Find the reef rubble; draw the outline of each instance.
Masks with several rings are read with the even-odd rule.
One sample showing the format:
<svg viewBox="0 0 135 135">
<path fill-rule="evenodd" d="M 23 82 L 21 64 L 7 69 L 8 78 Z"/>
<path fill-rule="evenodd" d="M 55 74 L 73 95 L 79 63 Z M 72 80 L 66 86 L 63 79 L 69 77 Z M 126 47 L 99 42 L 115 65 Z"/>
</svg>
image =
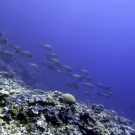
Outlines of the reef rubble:
<svg viewBox="0 0 135 135">
<path fill-rule="evenodd" d="M 123 117 L 117 115 L 117 113 L 113 110 L 106 110 L 103 105 L 99 104 L 88 104 L 88 105 L 75 101 L 73 95 L 72 98 L 70 94 L 66 94 L 66 99 L 64 93 L 57 91 L 49 91 L 47 92 L 43 90 L 37 89 L 28 89 L 23 83 L 23 81 L 15 79 L 12 73 L 4 72 L 0 72 L 0 135 L 135 135 L 135 124 L 134 122 Z M 68 97 L 70 95 L 70 96 L 69 100 Z"/>
</svg>

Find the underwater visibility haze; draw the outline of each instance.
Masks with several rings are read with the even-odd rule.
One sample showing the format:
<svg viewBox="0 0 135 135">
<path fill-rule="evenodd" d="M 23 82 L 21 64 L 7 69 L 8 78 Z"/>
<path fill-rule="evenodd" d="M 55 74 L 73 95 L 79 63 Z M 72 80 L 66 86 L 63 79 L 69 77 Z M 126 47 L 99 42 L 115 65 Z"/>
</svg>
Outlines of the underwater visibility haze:
<svg viewBox="0 0 135 135">
<path fill-rule="evenodd" d="M 63 1 L 59 0 L 39 0 L 41 1 L 33 0 L 22 0 L 16 1 L 0 0 L 0 31 L 5 33 L 4 34 L 3 38 L 8 39 L 8 43 L 6 45 L 1 44 L 1 49 L 8 49 L 14 54 L 13 59 L 17 59 L 23 65 L 35 80 L 33 82 L 28 78 L 27 73 L 23 68 L 17 73 L 21 72 L 23 81 L 28 85 L 33 88 L 38 86 L 45 91 L 53 90 L 58 90 L 64 93 L 69 93 L 75 96 L 76 100 L 81 101 L 87 104 L 88 102 L 98 104 L 102 104 L 107 109 L 115 110 L 119 115 L 129 119 L 135 121 L 135 24 L 134 26 L 135 18 L 135 7 L 134 9 L 135 1 L 117 0 L 112 0 L 108 1 L 104 0 L 73 0 L 75 1 L 67 0 Z M 8 66 L 12 65 L 16 68 L 18 67 L 17 62 L 13 64 L 12 59 L 6 58 L 7 54 L 6 52 L 0 52 L 2 54 L 1 59 L 5 60 Z M 14 46 L 19 46 L 23 50 L 16 50 L 12 48 Z M 0 43 L 7 42 L 2 40 L 1 39 Z M 7 57 L 13 57 L 10 53 Z"/>
</svg>

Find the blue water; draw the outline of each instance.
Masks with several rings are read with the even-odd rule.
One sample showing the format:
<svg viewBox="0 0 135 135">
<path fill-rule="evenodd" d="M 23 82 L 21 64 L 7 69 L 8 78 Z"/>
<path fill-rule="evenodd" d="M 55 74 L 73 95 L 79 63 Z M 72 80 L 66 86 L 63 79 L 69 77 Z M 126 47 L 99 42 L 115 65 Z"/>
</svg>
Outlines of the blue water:
<svg viewBox="0 0 135 135">
<path fill-rule="evenodd" d="M 39 69 L 37 70 L 43 71 L 43 77 L 46 73 L 54 82 L 52 87 L 63 92 L 68 92 L 74 94 L 78 100 L 85 101 L 88 99 L 93 103 L 103 104 L 106 109 L 114 109 L 118 114 L 135 121 L 134 113 L 135 115 L 135 110 L 130 107 L 131 105 L 135 105 L 135 36 L 135 9 L 134 7 L 135 1 L 117 0 L 103 1 L 97 0 L 84 0 L 86 1 L 76 0 L 72 1 L 68 0 L 63 1 L 59 0 L 39 0 L 41 1 L 34 0 L 30 1 L 26 0 L 12 1 L 14 0 L 0 0 L 0 31 L 5 31 L 5 36 L 9 41 L 11 43 L 20 46 L 25 50 L 33 52 L 33 58 L 26 60 L 29 62 L 33 62 L 39 65 Z M 82 68 L 88 70 L 90 75 L 93 79 L 92 84 L 99 82 L 110 85 L 111 87 L 110 91 L 114 93 L 114 97 L 108 100 L 100 98 L 97 94 L 97 92 L 104 92 L 104 90 L 100 89 L 95 86 L 93 90 L 91 90 L 91 95 L 89 96 L 84 95 L 84 92 L 89 89 L 81 86 L 78 90 L 71 89 L 64 84 L 71 82 L 78 82 L 63 72 L 60 76 L 53 75 L 39 64 L 42 62 L 48 62 L 44 56 L 47 51 L 38 46 L 40 44 L 50 44 L 53 48 L 53 52 L 58 53 L 59 55 L 59 60 L 64 64 L 71 66 L 73 69 L 73 73 L 79 74 L 77 69 Z"/>
</svg>

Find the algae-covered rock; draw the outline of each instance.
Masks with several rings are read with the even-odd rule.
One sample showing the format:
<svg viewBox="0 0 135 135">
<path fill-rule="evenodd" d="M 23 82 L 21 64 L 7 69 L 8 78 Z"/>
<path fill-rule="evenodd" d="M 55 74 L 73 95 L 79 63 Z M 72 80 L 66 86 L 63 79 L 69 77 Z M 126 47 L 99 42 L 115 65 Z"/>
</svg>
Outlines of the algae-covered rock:
<svg viewBox="0 0 135 135">
<path fill-rule="evenodd" d="M 76 103 L 76 100 L 74 96 L 70 94 L 66 93 L 67 94 L 63 94 L 62 98 L 63 96 L 63 99 L 61 101 L 66 104 L 71 104 L 69 105 Z"/>
<path fill-rule="evenodd" d="M 9 96 L 11 94 L 7 91 L 3 90 L 0 91 L 1 96 Z"/>
</svg>

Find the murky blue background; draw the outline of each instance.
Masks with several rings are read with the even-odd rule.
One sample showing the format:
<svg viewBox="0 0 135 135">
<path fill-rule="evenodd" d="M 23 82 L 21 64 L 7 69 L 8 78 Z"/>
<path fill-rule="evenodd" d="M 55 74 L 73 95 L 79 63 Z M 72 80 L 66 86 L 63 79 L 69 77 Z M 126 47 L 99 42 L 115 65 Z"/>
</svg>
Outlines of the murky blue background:
<svg viewBox="0 0 135 135">
<path fill-rule="evenodd" d="M 135 7 L 134 9 L 135 1 L 133 0 L 129 1 L 123 0 L 84 0 L 86 1 L 78 0 L 56 0 L 34 0 L 30 1 L 26 0 L 0 0 L 0 31 L 5 31 L 5 37 L 8 38 L 9 42 L 22 47 L 23 48 L 30 51 L 34 54 L 32 59 L 28 59 L 28 62 L 33 62 L 39 65 L 39 70 L 44 71 L 42 75 L 46 74 L 56 82 L 53 84 L 53 89 L 57 89 L 63 92 L 68 92 L 74 94 L 78 100 L 84 101 L 88 99 L 93 103 L 101 103 L 108 109 L 114 109 L 117 113 L 133 120 L 135 120 L 134 113 L 135 115 L 135 110 L 130 107 L 131 105 L 135 105 Z M 114 93 L 114 97 L 108 100 L 103 99 L 97 96 L 97 92 L 103 92 L 105 90 L 99 89 L 95 86 L 93 90 L 91 90 L 91 96 L 84 95 L 84 93 L 87 89 L 81 86 L 78 90 L 71 89 L 64 84 L 76 81 L 65 73 L 64 72 L 59 76 L 54 75 L 49 72 L 40 65 L 41 62 L 47 62 L 45 56 L 46 50 L 42 49 L 38 46 L 40 44 L 49 44 L 53 46 L 53 52 L 59 53 L 59 59 L 63 64 L 67 64 L 73 68 L 73 73 L 78 73 L 77 68 L 83 68 L 88 70 L 90 75 L 93 79 L 92 84 L 99 82 L 107 84 L 111 86 L 110 91 Z"/>
</svg>

